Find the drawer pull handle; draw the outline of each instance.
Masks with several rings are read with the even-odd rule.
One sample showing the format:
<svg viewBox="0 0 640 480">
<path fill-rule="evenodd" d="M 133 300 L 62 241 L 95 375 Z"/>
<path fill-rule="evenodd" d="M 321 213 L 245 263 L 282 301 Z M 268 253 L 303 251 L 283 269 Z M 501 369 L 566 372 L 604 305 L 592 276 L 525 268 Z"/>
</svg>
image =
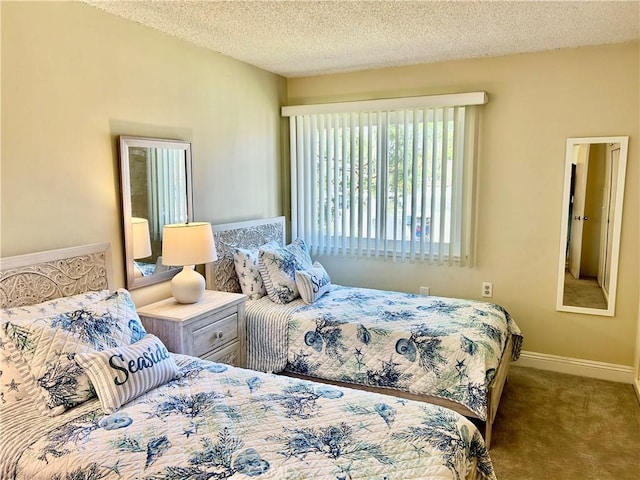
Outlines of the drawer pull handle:
<svg viewBox="0 0 640 480">
<path fill-rule="evenodd" d="M 222 331 L 218 331 L 213 334 L 213 338 L 216 339 L 221 339 L 223 337 L 223 333 Z"/>
</svg>

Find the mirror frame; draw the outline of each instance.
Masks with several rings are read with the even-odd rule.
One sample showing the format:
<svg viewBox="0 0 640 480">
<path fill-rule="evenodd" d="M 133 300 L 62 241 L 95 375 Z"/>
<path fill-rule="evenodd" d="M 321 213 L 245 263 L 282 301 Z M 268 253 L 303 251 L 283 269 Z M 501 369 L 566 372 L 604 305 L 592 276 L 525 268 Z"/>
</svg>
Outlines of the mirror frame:
<svg viewBox="0 0 640 480">
<path fill-rule="evenodd" d="M 564 183 L 562 202 L 562 217 L 558 269 L 558 277 L 556 307 L 557 311 L 606 316 L 614 316 L 616 300 L 621 224 L 622 218 L 626 170 L 628 151 L 628 136 L 609 136 L 607 137 L 580 137 L 568 138 L 566 144 Z M 582 144 L 605 144 L 608 143 L 620 143 L 620 153 L 617 178 L 615 179 L 616 185 L 615 209 L 613 221 L 610 288 L 607 303 L 607 309 L 602 309 L 564 305 L 563 301 L 564 295 L 564 280 L 566 264 L 566 254 L 568 231 L 569 199 L 571 192 L 571 174 L 573 159 L 573 147 Z"/>
<path fill-rule="evenodd" d="M 144 277 L 136 277 L 134 268 L 132 218 L 130 164 L 129 147 L 177 149 L 185 152 L 186 197 L 187 205 L 187 222 L 193 221 L 192 163 L 191 143 L 178 140 L 125 136 L 120 136 L 119 141 L 120 165 L 121 194 L 122 208 L 125 274 L 126 286 L 130 290 L 168 281 L 180 272 L 180 268 L 171 268 L 165 271 Z"/>
</svg>

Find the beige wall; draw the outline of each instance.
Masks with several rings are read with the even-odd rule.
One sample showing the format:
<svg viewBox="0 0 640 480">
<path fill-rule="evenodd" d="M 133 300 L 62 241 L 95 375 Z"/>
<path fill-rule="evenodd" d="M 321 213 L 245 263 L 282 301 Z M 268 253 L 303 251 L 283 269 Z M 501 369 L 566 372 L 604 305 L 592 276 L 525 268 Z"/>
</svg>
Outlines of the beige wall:
<svg viewBox="0 0 640 480">
<path fill-rule="evenodd" d="M 281 214 L 280 183 L 280 108 L 285 94 L 285 79 L 77 2 L 2 3 L 2 43 L 1 256 L 6 256 L 108 240 L 112 245 L 118 287 L 124 285 L 117 141 L 118 134 L 182 139 L 192 142 L 195 219 L 221 222 Z M 137 304 L 169 296 L 169 288 L 168 284 L 132 292 Z"/>
<path fill-rule="evenodd" d="M 377 70 L 373 71 L 292 79 L 288 80 L 288 101 L 289 105 L 385 97 L 480 91 L 489 92 L 489 102 L 484 108 L 480 146 L 477 247 L 477 267 L 468 269 L 325 257 L 320 258 L 335 282 L 416 292 L 421 285 L 430 286 L 432 295 L 480 298 L 481 281 L 494 282 L 494 301 L 504 305 L 515 318 L 525 335 L 524 350 L 542 353 L 631 366 L 633 362 L 638 319 L 639 185 L 640 174 L 639 71 L 639 47 L 637 43 Z M 565 141 L 568 137 L 630 135 L 629 154 L 623 218 L 618 299 L 615 318 L 556 312 L 555 307 L 565 150 Z"/>
<path fill-rule="evenodd" d="M 220 222 L 278 215 L 289 185 L 282 181 L 280 104 L 485 90 L 491 99 L 485 107 L 481 143 L 477 267 L 470 269 L 427 267 L 423 265 L 321 258 L 337 283 L 416 291 L 420 285 L 430 286 L 433 295 L 479 297 L 481 281 L 493 281 L 495 300 L 509 308 L 526 335 L 525 350 L 627 365 L 632 365 L 638 313 L 639 137 L 639 45 L 619 45 L 289 80 L 287 102 L 282 78 L 78 3 L 1 3 L 1 70 L 2 110 L 0 255 L 5 256 L 86 243 L 112 242 L 118 287 L 124 284 L 116 138 L 121 134 L 185 139 L 193 142 L 195 218 Z M 612 318 L 561 313 L 554 311 L 560 224 L 564 145 L 567 136 L 627 135 L 631 137 L 622 235 L 621 266 L 616 317 Z M 165 284 L 132 292 L 138 304 L 169 296 L 169 286 Z"/>
</svg>

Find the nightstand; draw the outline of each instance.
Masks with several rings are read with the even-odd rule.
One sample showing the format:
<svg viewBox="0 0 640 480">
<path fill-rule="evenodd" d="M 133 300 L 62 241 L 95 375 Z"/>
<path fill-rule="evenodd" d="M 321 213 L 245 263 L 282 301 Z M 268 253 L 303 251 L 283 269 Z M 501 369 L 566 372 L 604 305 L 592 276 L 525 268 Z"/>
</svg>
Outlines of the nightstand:
<svg viewBox="0 0 640 480">
<path fill-rule="evenodd" d="M 146 330 L 160 338 L 169 351 L 227 364 L 244 367 L 246 362 L 245 331 L 245 295 L 218 291 L 205 290 L 202 299 L 192 304 L 180 304 L 173 298 L 163 300 L 138 308 L 137 311 Z"/>
</svg>

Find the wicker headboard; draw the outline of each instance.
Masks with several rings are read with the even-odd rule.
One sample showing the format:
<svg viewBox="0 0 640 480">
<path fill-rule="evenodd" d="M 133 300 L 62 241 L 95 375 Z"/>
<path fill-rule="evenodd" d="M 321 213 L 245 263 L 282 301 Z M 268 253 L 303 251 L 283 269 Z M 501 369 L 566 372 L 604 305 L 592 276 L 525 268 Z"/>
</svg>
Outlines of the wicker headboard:
<svg viewBox="0 0 640 480">
<path fill-rule="evenodd" d="M 240 285 L 238 281 L 233 260 L 233 248 L 237 247 L 250 249 L 258 247 L 272 240 L 284 245 L 285 241 L 285 217 L 275 217 L 271 218 L 239 222 L 213 226 L 214 238 L 218 260 L 205 266 L 206 282 L 206 289 L 233 292 L 241 292 Z"/>
<path fill-rule="evenodd" d="M 111 250 L 109 243 L 99 243 L 3 258 L 0 259 L 0 308 L 16 307 L 30 305 L 57 298 L 70 296 L 75 294 L 106 289 L 114 290 Z"/>
</svg>

